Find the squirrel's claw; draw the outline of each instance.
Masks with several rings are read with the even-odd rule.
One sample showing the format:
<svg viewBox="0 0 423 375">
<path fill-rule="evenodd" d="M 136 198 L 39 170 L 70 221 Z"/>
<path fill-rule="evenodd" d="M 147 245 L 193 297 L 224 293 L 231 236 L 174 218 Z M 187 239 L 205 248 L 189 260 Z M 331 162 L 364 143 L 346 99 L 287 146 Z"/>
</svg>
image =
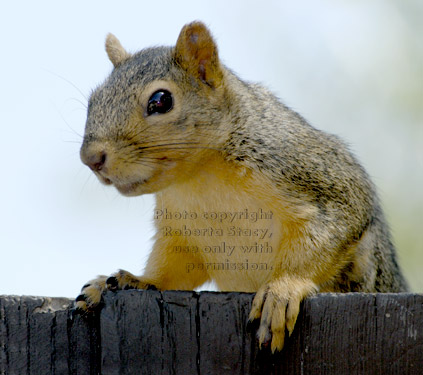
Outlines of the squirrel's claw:
<svg viewBox="0 0 423 375">
<path fill-rule="evenodd" d="M 316 289 L 315 284 L 308 280 L 276 279 L 261 287 L 256 294 L 249 317 L 250 321 L 260 318 L 260 325 L 257 334 L 260 347 L 267 346 L 271 341 L 271 348 L 272 352 L 283 350 L 286 329 L 291 336 L 300 310 L 300 304 L 304 297 L 313 293 Z"/>
<path fill-rule="evenodd" d="M 81 311 L 85 312 L 94 310 L 96 308 L 101 304 L 103 292 L 106 290 L 106 282 L 107 276 L 101 275 L 85 284 L 82 288 L 80 294 L 76 298 L 74 304 L 74 308 L 76 312 Z"/>
<path fill-rule="evenodd" d="M 81 294 L 76 297 L 74 307 L 76 310 L 85 311 L 93 311 L 101 304 L 104 292 L 107 291 L 112 291 L 134 289 L 155 289 L 152 283 L 145 282 L 142 278 L 135 276 L 128 272 L 123 270 L 120 270 L 109 277 L 103 275 L 99 276 L 95 279 L 88 282 L 82 287 Z"/>
</svg>

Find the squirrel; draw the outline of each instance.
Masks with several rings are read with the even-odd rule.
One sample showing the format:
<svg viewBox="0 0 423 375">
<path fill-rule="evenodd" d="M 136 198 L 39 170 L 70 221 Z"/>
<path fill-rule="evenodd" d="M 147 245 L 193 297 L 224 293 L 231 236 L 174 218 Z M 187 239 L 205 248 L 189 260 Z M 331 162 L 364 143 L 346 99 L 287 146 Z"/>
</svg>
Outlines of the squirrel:
<svg viewBox="0 0 423 375">
<path fill-rule="evenodd" d="M 99 306 L 104 291 L 125 289 L 192 290 L 209 281 L 214 281 L 220 291 L 255 292 L 249 320 L 261 319 L 256 333 L 260 347 L 270 345 L 272 352 L 282 350 L 286 337 L 292 333 L 303 299 L 318 292 L 406 292 L 408 287 L 397 262 L 395 248 L 374 186 L 365 170 L 341 139 L 310 126 L 303 117 L 283 104 L 275 95 L 261 85 L 244 82 L 220 61 L 216 44 L 208 28 L 202 22 L 196 21 L 183 26 L 175 46 L 148 48 L 134 54 L 127 52 L 116 37 L 110 33 L 106 39 L 106 51 L 114 67 L 110 75 L 90 96 L 84 139 L 80 152 L 81 159 L 105 185 L 113 185 L 125 197 L 154 193 L 156 201 L 154 216 L 156 229 L 155 242 L 142 276 L 136 276 L 122 269 L 111 276 L 101 276 L 85 284 L 75 303 L 77 309 L 90 312 Z"/>
</svg>

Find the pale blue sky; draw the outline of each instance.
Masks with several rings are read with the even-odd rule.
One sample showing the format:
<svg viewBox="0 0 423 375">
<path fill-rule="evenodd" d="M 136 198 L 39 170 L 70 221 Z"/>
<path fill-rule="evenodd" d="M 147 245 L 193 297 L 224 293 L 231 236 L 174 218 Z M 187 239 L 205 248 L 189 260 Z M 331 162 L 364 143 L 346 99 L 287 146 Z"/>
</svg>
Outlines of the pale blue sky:
<svg viewBox="0 0 423 375">
<path fill-rule="evenodd" d="M 346 139 L 373 177 L 378 186 L 397 235 L 401 256 L 416 289 L 423 290 L 423 279 L 419 271 L 422 265 L 422 236 L 416 223 L 423 206 L 420 192 L 423 172 L 423 135 L 422 112 L 415 108 L 422 107 L 422 48 L 421 31 L 416 29 L 423 15 L 419 1 L 406 1 L 399 5 L 394 1 L 225 1 L 122 1 L 77 1 L 67 3 L 52 1 L 24 1 L 3 3 L 0 16 L 1 60 L 0 120 L 1 124 L 0 247 L 1 254 L 0 293 L 75 297 L 84 283 L 98 274 L 109 274 L 120 268 L 140 274 L 151 246 L 153 201 L 151 196 L 124 199 L 114 189 L 102 186 L 78 158 L 86 113 L 85 106 L 90 92 L 112 69 L 104 51 L 104 40 L 107 32 L 113 32 L 127 49 L 133 51 L 149 46 L 175 44 L 180 28 L 186 23 L 199 18 L 208 24 L 217 40 L 223 62 L 245 79 L 261 82 L 270 87 L 287 104 L 302 114 L 315 126 L 337 134 Z M 410 261 L 408 240 L 415 247 Z"/>
</svg>

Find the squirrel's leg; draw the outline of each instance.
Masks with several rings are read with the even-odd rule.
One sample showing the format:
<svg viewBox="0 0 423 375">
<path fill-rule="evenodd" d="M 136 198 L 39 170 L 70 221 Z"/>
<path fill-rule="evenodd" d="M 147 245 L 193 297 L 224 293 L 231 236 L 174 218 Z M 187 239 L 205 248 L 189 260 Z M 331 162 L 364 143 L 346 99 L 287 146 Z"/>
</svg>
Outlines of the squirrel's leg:
<svg viewBox="0 0 423 375">
<path fill-rule="evenodd" d="M 303 299 L 317 292 L 320 286 L 331 282 L 350 259 L 350 254 L 355 245 L 347 246 L 338 243 L 329 228 L 325 228 L 317 223 L 295 230 L 295 234 L 291 233 L 286 235 L 279 251 L 279 257 L 273 273 L 269 281 L 260 287 L 255 296 L 249 317 L 250 321 L 261 318 L 257 334 L 260 346 L 271 342 L 271 348 L 272 352 L 283 349 L 286 328 L 290 335 L 294 328 L 300 308 L 300 304 Z"/>
<path fill-rule="evenodd" d="M 130 289 L 150 289 L 169 290 L 173 289 L 184 290 L 191 290 L 205 283 L 209 278 L 207 272 L 203 269 L 201 261 L 197 256 L 196 246 L 188 246 L 176 237 L 169 238 L 171 239 L 160 238 L 157 240 L 149 257 L 144 275 L 140 276 L 136 276 L 125 270 L 121 270 L 110 276 L 100 276 L 84 285 L 79 296 L 76 298 L 75 305 L 76 309 L 85 310 L 91 310 L 97 307 L 101 303 L 102 295 L 107 289 L 112 291 Z"/>
<path fill-rule="evenodd" d="M 261 318 L 257 335 L 260 347 L 264 344 L 271 342 L 271 348 L 272 352 L 283 349 L 285 336 L 285 327 L 290 335 L 294 328 L 300 308 L 301 301 L 307 296 L 316 292 L 317 288 L 312 280 L 303 279 L 292 276 L 287 276 L 274 279 L 263 286 L 259 289 L 255 296 L 249 318 L 250 321 Z"/>
</svg>

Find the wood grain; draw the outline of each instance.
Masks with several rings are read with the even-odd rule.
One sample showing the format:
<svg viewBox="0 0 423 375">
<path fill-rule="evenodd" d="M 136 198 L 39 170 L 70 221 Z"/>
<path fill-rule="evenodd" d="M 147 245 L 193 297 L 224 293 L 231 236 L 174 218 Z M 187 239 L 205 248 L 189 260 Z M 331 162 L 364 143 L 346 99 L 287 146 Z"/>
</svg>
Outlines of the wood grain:
<svg viewBox="0 0 423 375">
<path fill-rule="evenodd" d="M 258 323 L 247 323 L 253 295 L 245 293 L 231 293 L 166 291 L 167 292 L 129 290 L 115 293 L 107 292 L 102 310 L 92 315 L 71 314 L 72 300 L 57 298 L 0 296 L 0 374 L 219 374 L 381 374 L 423 374 L 423 294 L 321 294 L 304 300 L 293 335 L 286 339 L 284 350 L 274 356 L 268 348 L 259 349 L 255 335 Z"/>
</svg>

